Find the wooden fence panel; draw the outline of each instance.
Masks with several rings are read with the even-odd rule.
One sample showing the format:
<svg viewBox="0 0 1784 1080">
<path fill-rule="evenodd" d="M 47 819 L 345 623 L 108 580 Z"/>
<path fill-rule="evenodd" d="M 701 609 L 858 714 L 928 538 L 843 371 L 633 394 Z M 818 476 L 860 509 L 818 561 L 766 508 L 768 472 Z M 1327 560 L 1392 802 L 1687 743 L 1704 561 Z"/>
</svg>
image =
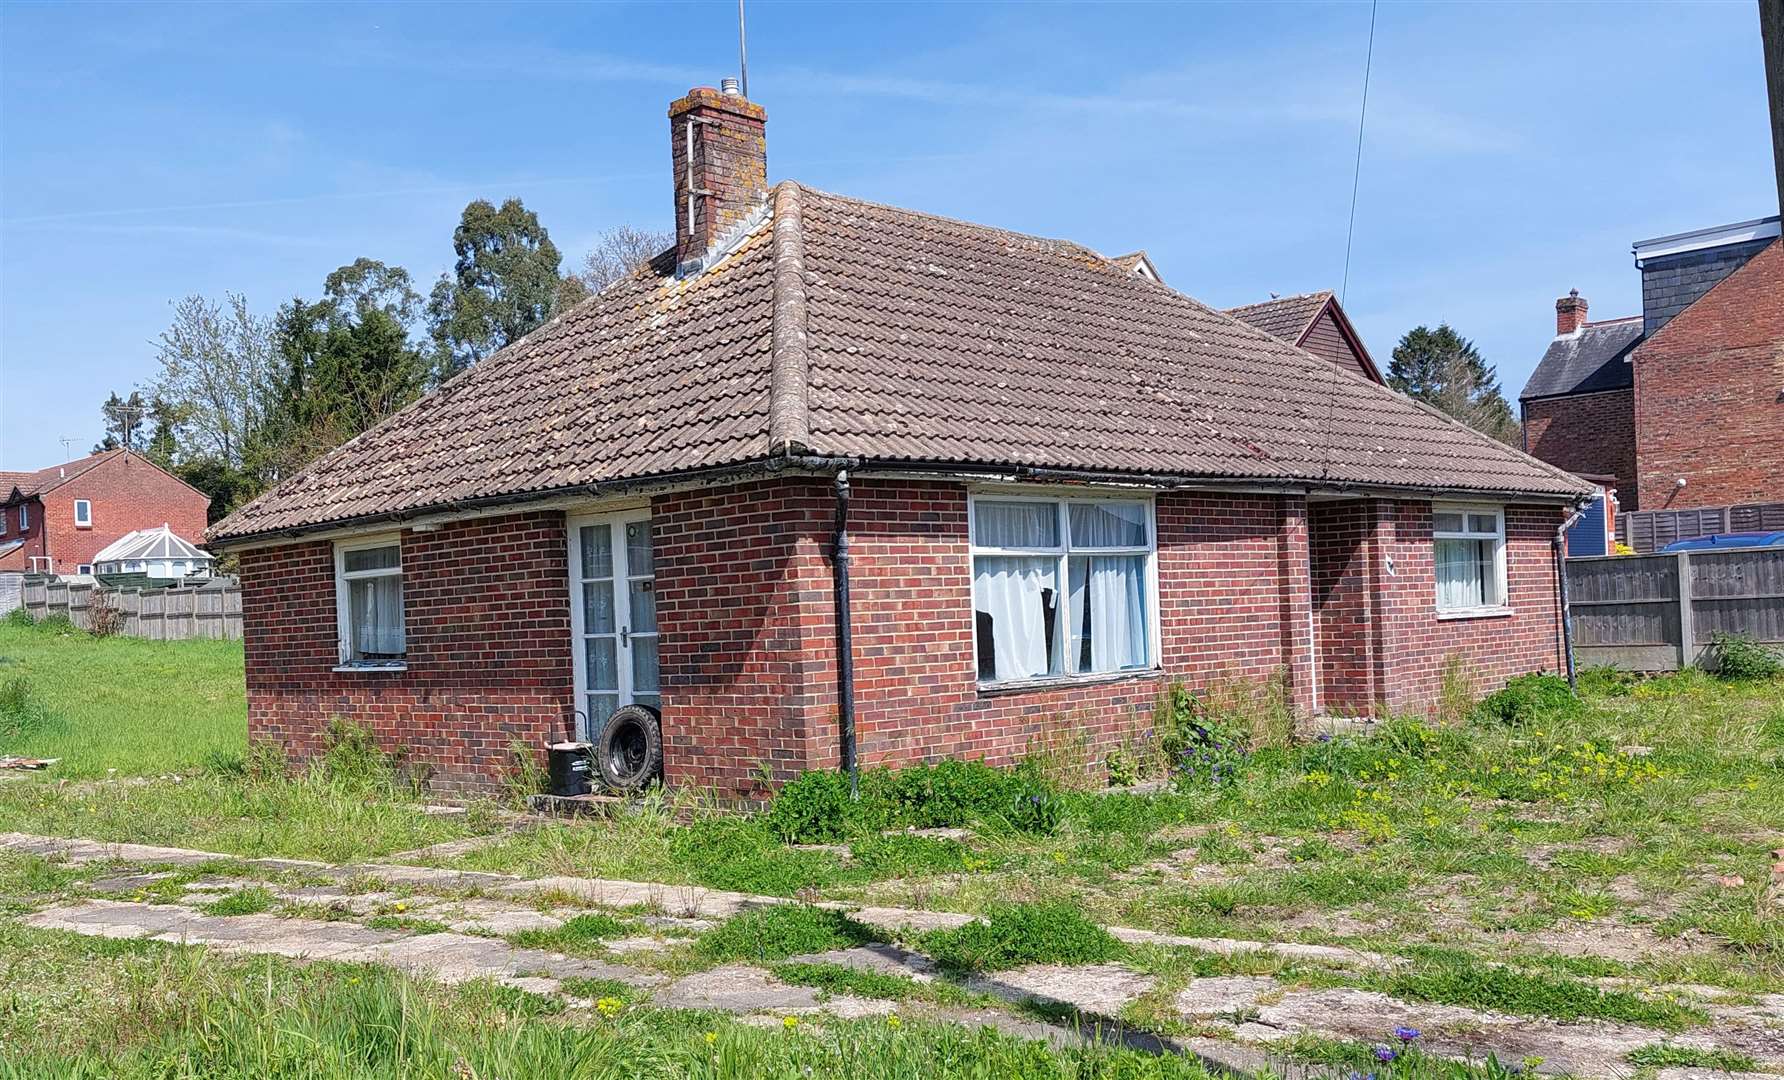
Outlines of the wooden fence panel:
<svg viewBox="0 0 1784 1080">
<path fill-rule="evenodd" d="M 1701 661 L 1718 634 L 1740 634 L 1772 646 L 1784 646 L 1784 549 L 1770 548 L 1674 554 L 1570 559 L 1567 566 L 1576 658 L 1582 665 L 1607 664 L 1637 670 L 1675 670 Z"/>
<path fill-rule="evenodd" d="M 1617 515 L 1617 536 L 1639 554 L 1653 553 L 1676 541 L 1727 532 L 1746 532 L 1784 529 L 1784 501 L 1723 507 L 1649 511 L 1633 511 Z"/>
<path fill-rule="evenodd" d="M 240 585 L 234 578 L 226 578 L 201 586 L 109 589 L 112 601 L 124 615 L 122 634 L 151 640 L 240 639 L 242 635 Z M 26 575 L 22 587 L 23 607 L 38 619 L 61 615 L 83 629 L 91 629 L 89 610 L 96 584 L 37 575 Z"/>
</svg>

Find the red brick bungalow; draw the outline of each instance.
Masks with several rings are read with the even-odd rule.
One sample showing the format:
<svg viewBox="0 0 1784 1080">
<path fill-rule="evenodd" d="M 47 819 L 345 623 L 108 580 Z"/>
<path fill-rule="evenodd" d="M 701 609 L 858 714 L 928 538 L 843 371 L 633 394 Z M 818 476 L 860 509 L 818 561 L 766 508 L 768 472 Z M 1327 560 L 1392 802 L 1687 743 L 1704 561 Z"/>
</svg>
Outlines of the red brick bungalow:
<svg viewBox="0 0 1784 1080">
<path fill-rule="evenodd" d="M 308 755 L 332 715 L 353 718 L 460 790 L 493 784 L 511 764 L 511 746 L 592 733 L 627 702 L 659 707 L 666 782 L 750 793 L 762 768 L 776 781 L 841 762 L 852 746 L 863 765 L 966 756 L 1010 762 L 1049 719 L 1065 716 L 1103 746 L 1127 731 L 1168 682 L 1284 676 L 1299 710 L 1364 713 L 1425 707 L 1453 656 L 1486 688 L 1516 674 L 1562 664 L 1551 540 L 1586 484 L 1072 243 L 1041 239 L 766 181 L 763 109 L 737 96 L 697 89 L 670 107 L 678 247 L 455 379 L 215 526 L 212 541 L 241 555 L 251 735 Z"/>
</svg>

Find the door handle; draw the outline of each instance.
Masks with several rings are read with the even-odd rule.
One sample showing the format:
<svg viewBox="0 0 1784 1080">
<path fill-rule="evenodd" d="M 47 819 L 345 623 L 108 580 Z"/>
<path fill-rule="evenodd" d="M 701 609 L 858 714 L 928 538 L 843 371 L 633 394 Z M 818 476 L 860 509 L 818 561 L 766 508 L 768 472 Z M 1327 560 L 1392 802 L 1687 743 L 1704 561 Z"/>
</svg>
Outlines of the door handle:
<svg viewBox="0 0 1784 1080">
<path fill-rule="evenodd" d="M 620 630 L 620 643 L 622 647 L 629 647 L 629 628 L 623 627 Z"/>
</svg>

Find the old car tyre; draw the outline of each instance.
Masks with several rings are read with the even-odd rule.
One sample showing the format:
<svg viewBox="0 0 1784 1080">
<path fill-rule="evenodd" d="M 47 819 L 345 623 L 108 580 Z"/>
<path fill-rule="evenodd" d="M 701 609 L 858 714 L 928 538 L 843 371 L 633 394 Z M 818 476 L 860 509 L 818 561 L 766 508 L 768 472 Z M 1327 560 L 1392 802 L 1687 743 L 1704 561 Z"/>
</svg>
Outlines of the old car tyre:
<svg viewBox="0 0 1784 1080">
<path fill-rule="evenodd" d="M 655 708 L 634 704 L 622 707 L 607 719 L 595 740 L 594 751 L 600 779 L 611 790 L 623 793 L 638 792 L 662 774 L 662 746 L 659 714 Z"/>
</svg>

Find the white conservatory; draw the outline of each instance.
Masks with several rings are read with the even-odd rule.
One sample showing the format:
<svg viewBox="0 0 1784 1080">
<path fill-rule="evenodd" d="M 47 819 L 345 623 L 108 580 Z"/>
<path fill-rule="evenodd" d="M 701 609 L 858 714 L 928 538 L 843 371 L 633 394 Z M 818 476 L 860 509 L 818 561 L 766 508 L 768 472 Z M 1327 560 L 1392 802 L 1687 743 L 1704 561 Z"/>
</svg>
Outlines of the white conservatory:
<svg viewBox="0 0 1784 1080">
<path fill-rule="evenodd" d="M 144 573 L 153 578 L 185 578 L 189 576 L 209 577 L 216 561 L 212 555 L 173 533 L 167 524 L 157 528 L 132 531 L 106 547 L 94 556 L 92 565 L 94 574 Z"/>
</svg>

